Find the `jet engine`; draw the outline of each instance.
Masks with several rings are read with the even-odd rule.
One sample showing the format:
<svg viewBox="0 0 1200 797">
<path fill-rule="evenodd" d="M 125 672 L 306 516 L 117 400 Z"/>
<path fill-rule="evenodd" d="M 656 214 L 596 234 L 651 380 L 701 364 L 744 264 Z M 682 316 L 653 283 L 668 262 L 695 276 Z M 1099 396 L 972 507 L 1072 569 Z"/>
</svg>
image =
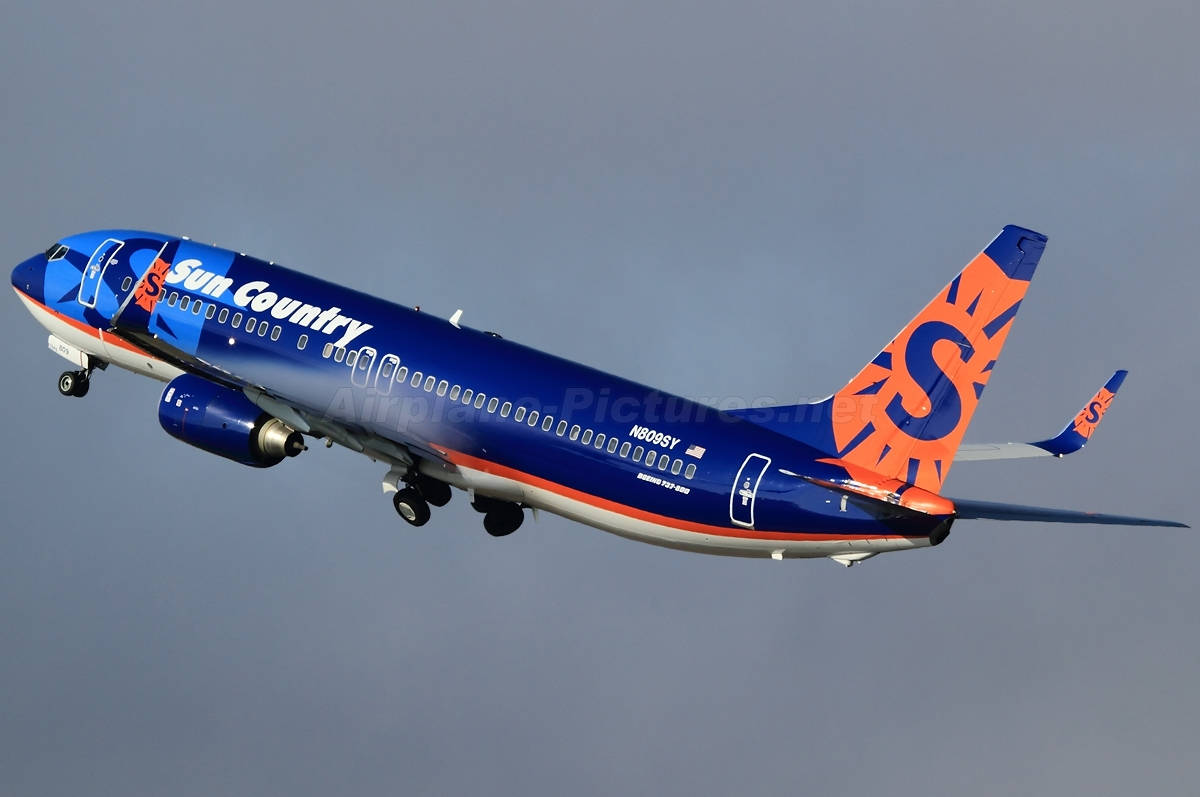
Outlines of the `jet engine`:
<svg viewBox="0 0 1200 797">
<path fill-rule="evenodd" d="M 160 402 L 158 416 L 162 428 L 173 437 L 210 453 L 253 467 L 270 467 L 306 449 L 302 435 L 280 420 L 263 411 L 238 390 L 225 387 L 193 375 L 183 374 L 172 380 L 165 388 Z"/>
</svg>

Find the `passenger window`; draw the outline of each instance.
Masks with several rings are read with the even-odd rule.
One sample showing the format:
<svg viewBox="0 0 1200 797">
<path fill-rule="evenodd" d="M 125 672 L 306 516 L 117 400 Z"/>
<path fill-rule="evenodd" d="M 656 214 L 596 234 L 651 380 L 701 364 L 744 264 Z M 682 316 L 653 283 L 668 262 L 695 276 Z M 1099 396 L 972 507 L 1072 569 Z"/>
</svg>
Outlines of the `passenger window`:
<svg viewBox="0 0 1200 797">
<path fill-rule="evenodd" d="M 121 289 L 122 292 L 129 290 L 132 285 L 133 280 L 132 277 L 126 276 L 122 282 Z"/>
<path fill-rule="evenodd" d="M 697 467 L 695 463 L 689 463 L 687 466 L 684 474 L 686 479 L 691 480 L 694 476 L 696 472 Z"/>
<path fill-rule="evenodd" d="M 500 401 L 494 397 L 488 401 L 487 408 L 487 413 L 495 413 L 495 412 Z"/>
<path fill-rule="evenodd" d="M 631 442 L 625 441 L 621 446 L 619 456 L 623 458 L 628 457 L 631 446 Z M 610 442 L 610 451 L 612 446 Z"/>
<path fill-rule="evenodd" d="M 241 324 L 243 317 L 242 313 L 238 312 L 234 314 L 231 324 L 235 328 L 239 328 Z"/>
<path fill-rule="evenodd" d="M 254 332 L 257 322 L 254 317 L 249 318 L 245 327 L 245 331 L 253 333 Z"/>
<path fill-rule="evenodd" d="M 369 371 L 373 363 L 374 355 L 374 350 L 369 348 L 365 348 L 359 351 L 358 364 L 358 370 L 365 373 Z"/>
<path fill-rule="evenodd" d="M 436 393 L 440 397 L 446 395 L 448 388 L 448 382 L 445 380 L 443 380 L 438 384 Z"/>
<path fill-rule="evenodd" d="M 410 383 L 411 387 L 415 388 L 419 388 L 423 379 L 423 374 L 419 371 L 414 371 Z"/>
<path fill-rule="evenodd" d="M 308 334 L 303 334 L 299 336 L 297 343 L 297 348 L 300 350 L 305 350 L 308 340 Z"/>
<path fill-rule="evenodd" d="M 437 379 L 433 376 L 428 376 L 425 380 L 423 387 L 425 392 L 431 392 L 433 389 Z"/>
<path fill-rule="evenodd" d="M 564 435 L 567 429 L 567 422 L 564 420 L 560 421 L 556 429 L 556 434 L 560 437 Z"/>
<path fill-rule="evenodd" d="M 259 337 L 263 337 L 266 335 L 269 325 L 267 321 L 261 321 L 259 324 L 257 333 Z"/>
<path fill-rule="evenodd" d="M 610 438 L 607 448 L 607 453 L 612 454 L 616 452 L 619 441 L 617 437 L 612 437 L 614 438 Z"/>
<path fill-rule="evenodd" d="M 470 405 L 473 394 L 473 390 L 468 388 L 463 391 L 462 398 L 462 403 L 465 405 Z"/>
<path fill-rule="evenodd" d="M 194 301 L 192 311 L 194 315 L 199 315 L 203 308 L 203 303 L 198 299 Z"/>
<path fill-rule="evenodd" d="M 185 295 L 180 299 L 178 307 L 181 311 L 185 311 L 189 308 L 190 302 L 190 297 Z"/>
<path fill-rule="evenodd" d="M 553 417 L 549 415 L 545 415 L 543 419 L 542 426 L 542 430 L 548 432 L 552 428 L 554 421 Z"/>
<path fill-rule="evenodd" d="M 500 407 L 500 414 L 502 418 L 507 418 L 511 412 L 512 406 L 511 402 L 506 402 Z"/>
<path fill-rule="evenodd" d="M 381 367 L 381 371 L 380 376 L 386 379 L 390 379 L 394 372 L 396 364 L 396 360 L 389 356 L 390 357 L 385 357 L 383 365 Z"/>
<path fill-rule="evenodd" d="M 661 471 L 665 471 L 668 466 L 670 458 L 668 454 L 664 453 L 660 455 L 657 467 Z"/>
<path fill-rule="evenodd" d="M 218 316 L 218 323 L 223 324 L 228 320 L 229 316 L 229 312 L 228 308 L 221 308 L 220 312 Z"/>
<path fill-rule="evenodd" d="M 334 356 L 334 360 L 339 363 L 343 362 L 347 352 L 344 347 L 337 347 Z"/>
<path fill-rule="evenodd" d="M 217 309 L 216 304 L 208 304 L 205 310 L 205 318 L 209 320 L 213 319 L 216 313 Z"/>
<path fill-rule="evenodd" d="M 679 459 L 675 459 L 671 464 L 671 471 L 672 475 L 678 475 L 682 468 L 683 462 Z"/>
<path fill-rule="evenodd" d="M 331 342 L 327 342 L 324 346 L 322 352 L 322 357 L 328 359 L 331 355 L 333 351 L 333 345 Z"/>
<path fill-rule="evenodd" d="M 528 417 L 527 423 L 531 428 L 537 425 L 538 418 L 539 416 L 539 412 L 535 410 L 531 410 Z"/>
<path fill-rule="evenodd" d="M 353 367 L 358 357 L 359 353 L 356 349 L 348 352 L 347 356 L 345 361 L 348 366 Z"/>
<path fill-rule="evenodd" d="M 592 430 L 588 429 L 583 432 L 580 441 L 582 445 L 586 445 L 590 444 L 593 434 Z M 574 439 L 574 429 L 571 437 Z"/>
<path fill-rule="evenodd" d="M 640 462 L 645 449 L 641 446 L 637 446 L 634 450 L 632 458 L 634 462 Z"/>
<path fill-rule="evenodd" d="M 602 449 L 603 448 L 606 437 L 605 433 L 597 433 L 595 437 L 594 443 L 594 447 L 598 449 Z"/>
<path fill-rule="evenodd" d="M 513 417 L 515 421 L 520 422 L 524 419 L 527 410 L 523 407 L 517 407 L 514 413 Z"/>
<path fill-rule="evenodd" d="M 478 393 L 475 398 L 474 407 L 478 409 L 482 408 L 486 399 L 486 395 L 482 393 Z"/>
<path fill-rule="evenodd" d="M 275 325 L 271 331 L 271 337 L 270 335 L 272 341 L 278 341 L 281 335 L 281 328 L 279 325 Z"/>
<path fill-rule="evenodd" d="M 460 394 L 461 389 L 459 385 L 455 384 L 457 385 L 452 386 L 449 393 L 449 399 L 452 401 L 456 401 Z"/>
<path fill-rule="evenodd" d="M 406 381 L 408 373 L 408 369 L 406 366 L 402 366 L 397 372 L 395 381 L 398 383 L 403 383 Z"/>
<path fill-rule="evenodd" d="M 178 300 L 179 296 L 178 292 L 172 291 L 167 301 L 169 306 L 174 307 Z"/>
</svg>

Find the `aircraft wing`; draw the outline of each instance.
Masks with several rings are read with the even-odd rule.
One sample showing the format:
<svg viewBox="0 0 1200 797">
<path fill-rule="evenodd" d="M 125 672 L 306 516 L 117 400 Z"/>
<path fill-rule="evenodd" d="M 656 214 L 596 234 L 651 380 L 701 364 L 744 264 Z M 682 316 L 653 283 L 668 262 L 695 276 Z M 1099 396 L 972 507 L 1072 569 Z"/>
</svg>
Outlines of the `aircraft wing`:
<svg viewBox="0 0 1200 797">
<path fill-rule="evenodd" d="M 242 378 L 168 343 L 164 338 L 134 326 L 115 324 L 108 332 L 141 347 L 163 360 L 184 370 L 230 388 L 242 391 L 252 402 L 302 433 L 326 438 L 345 447 L 396 467 L 407 468 L 421 458 L 441 463 L 444 468 L 453 468 L 442 451 L 420 440 L 399 437 L 395 439 L 385 438 L 358 426 L 289 402 L 268 392 L 264 386 L 249 384 Z"/>
<path fill-rule="evenodd" d="M 1057 436 L 1045 440 L 1029 443 L 993 443 L 961 445 L 955 455 L 955 462 L 1001 459 L 1012 459 L 1055 456 L 1060 457 L 1076 452 L 1085 446 L 1109 407 L 1128 372 L 1124 370 L 1117 370 Z"/>
<path fill-rule="evenodd" d="M 1014 521 L 1140 526 L 1190 528 L 1187 524 L 1174 521 L 1047 508 L 1004 503 L 979 501 L 951 498 L 954 504 L 956 516 L 961 519 L 984 519 Z"/>
<path fill-rule="evenodd" d="M 326 438 L 354 451 L 401 468 L 411 466 L 420 458 L 440 463 L 443 468 L 454 469 L 453 465 L 445 458 L 445 452 L 425 441 L 398 435 L 395 439 L 379 435 L 354 425 L 343 423 L 337 419 L 296 406 L 255 387 L 243 387 L 242 392 L 256 405 L 303 433 Z"/>
</svg>

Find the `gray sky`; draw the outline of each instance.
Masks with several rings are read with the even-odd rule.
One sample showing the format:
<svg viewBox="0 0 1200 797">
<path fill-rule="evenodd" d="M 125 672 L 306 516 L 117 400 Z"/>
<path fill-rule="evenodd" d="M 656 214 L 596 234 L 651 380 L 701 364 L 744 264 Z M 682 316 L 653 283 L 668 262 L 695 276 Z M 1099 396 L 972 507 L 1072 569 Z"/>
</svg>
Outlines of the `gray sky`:
<svg viewBox="0 0 1200 797">
<path fill-rule="evenodd" d="M 1092 446 L 1064 462 L 960 464 L 948 481 L 949 494 L 1197 521 L 1192 409 L 1198 389 L 1194 214 L 1200 189 L 1200 11 L 1194 2 L 709 4 L 645 2 L 288 6 L 251 0 L 186 4 L 8 3 L 1 26 L 0 245 L 10 266 L 71 231 L 129 225 L 211 240 L 444 315 L 462 306 L 470 324 L 690 396 L 823 396 L 840 386 L 1007 222 L 1047 232 L 1051 241 L 968 440 L 1028 439 L 1052 435 L 1117 366 L 1132 373 Z M 503 541 L 489 538 L 460 494 L 419 531 L 402 524 L 377 486 L 385 468 L 344 450 L 321 450 L 260 473 L 183 446 L 157 428 L 157 383 L 113 370 L 98 377 L 86 401 L 60 399 L 53 384 L 63 365 L 14 298 L 0 322 L 8 415 L 0 569 L 0 793 L 25 795 L 432 794 L 1193 794 L 1199 773 L 1197 531 L 961 523 L 939 549 L 880 557 L 848 571 L 826 561 L 776 563 L 712 558 L 642 546 L 546 515 Z"/>
</svg>

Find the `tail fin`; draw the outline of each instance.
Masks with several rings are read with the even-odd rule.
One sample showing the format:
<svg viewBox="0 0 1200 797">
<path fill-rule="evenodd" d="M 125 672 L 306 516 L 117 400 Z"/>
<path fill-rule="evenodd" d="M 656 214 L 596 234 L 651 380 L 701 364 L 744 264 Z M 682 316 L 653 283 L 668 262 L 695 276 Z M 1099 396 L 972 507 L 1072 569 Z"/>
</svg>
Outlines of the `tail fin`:
<svg viewBox="0 0 1200 797">
<path fill-rule="evenodd" d="M 978 255 L 843 388 L 821 404 L 790 408 L 753 409 L 736 414 L 828 451 L 842 461 L 887 477 L 899 479 L 935 493 L 939 492 L 1001 350 L 1048 238 L 1021 227 L 1008 226 Z"/>
</svg>

